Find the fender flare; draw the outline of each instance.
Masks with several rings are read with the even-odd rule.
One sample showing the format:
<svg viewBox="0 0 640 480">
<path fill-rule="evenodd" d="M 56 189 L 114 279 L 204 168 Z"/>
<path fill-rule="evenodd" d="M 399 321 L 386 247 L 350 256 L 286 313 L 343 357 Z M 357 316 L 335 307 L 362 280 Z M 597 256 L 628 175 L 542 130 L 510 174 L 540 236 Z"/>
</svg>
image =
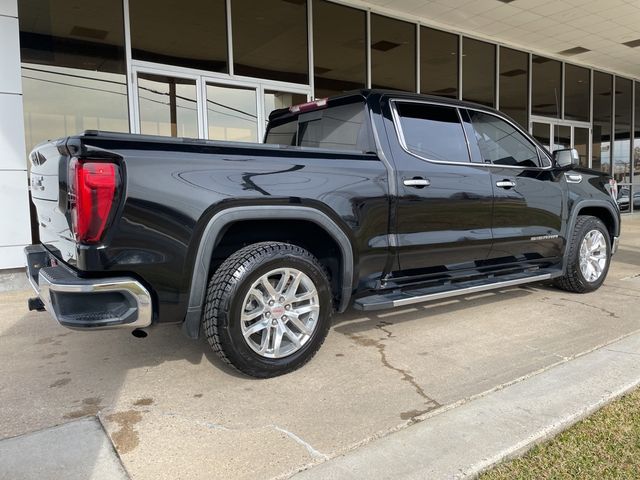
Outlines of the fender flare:
<svg viewBox="0 0 640 480">
<path fill-rule="evenodd" d="M 620 219 L 619 214 L 611 204 L 603 200 L 581 200 L 574 205 L 570 213 L 567 229 L 565 237 L 566 237 L 565 252 L 568 247 L 568 242 L 575 227 L 575 224 L 579 215 L 579 211 L 584 208 L 593 207 L 598 207 L 605 208 L 610 213 L 614 223 L 614 227 L 613 236 L 619 236 L 620 232 Z M 563 254 L 563 272 L 567 271 L 566 270 L 567 256 Z"/>
<path fill-rule="evenodd" d="M 327 215 L 316 209 L 302 206 L 268 205 L 231 207 L 216 213 L 208 222 L 199 241 L 198 248 L 193 266 L 187 311 L 183 325 L 183 332 L 190 338 L 198 338 L 207 285 L 212 254 L 219 241 L 221 233 L 226 226 L 237 221 L 273 219 L 294 220 L 304 220 L 313 222 L 325 230 L 339 245 L 343 259 L 342 266 L 341 299 L 338 311 L 342 313 L 348 306 L 351 295 L 353 282 L 354 262 L 352 245 L 344 231 Z"/>
</svg>

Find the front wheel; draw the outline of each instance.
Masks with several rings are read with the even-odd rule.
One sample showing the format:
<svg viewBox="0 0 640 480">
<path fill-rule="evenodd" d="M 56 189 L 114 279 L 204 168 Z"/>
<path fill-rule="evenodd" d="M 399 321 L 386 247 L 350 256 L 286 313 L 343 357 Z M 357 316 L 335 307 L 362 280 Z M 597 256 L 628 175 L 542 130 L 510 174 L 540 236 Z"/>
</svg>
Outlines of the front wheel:
<svg viewBox="0 0 640 480">
<path fill-rule="evenodd" d="M 205 332 L 210 345 L 226 363 L 251 376 L 264 378 L 280 375 L 295 370 L 311 359 L 323 342 L 328 332 L 332 310 L 331 293 L 326 273 L 316 258 L 305 250 L 297 246 L 279 242 L 263 242 L 248 246 L 231 255 L 218 269 L 209 282 L 203 322 Z"/>
<path fill-rule="evenodd" d="M 578 293 L 586 293 L 598 289 L 604 281 L 608 272 L 611 256 L 611 244 L 608 230 L 601 220 L 592 216 L 578 216 L 573 232 L 566 250 L 567 260 L 565 275 L 556 280 L 555 285 L 565 290 Z"/>
</svg>

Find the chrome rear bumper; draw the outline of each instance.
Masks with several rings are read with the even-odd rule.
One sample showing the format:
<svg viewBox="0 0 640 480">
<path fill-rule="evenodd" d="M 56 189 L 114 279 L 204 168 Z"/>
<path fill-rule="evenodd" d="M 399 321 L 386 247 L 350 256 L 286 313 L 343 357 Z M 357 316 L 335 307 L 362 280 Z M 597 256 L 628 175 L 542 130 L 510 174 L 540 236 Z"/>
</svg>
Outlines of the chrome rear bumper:
<svg viewBox="0 0 640 480">
<path fill-rule="evenodd" d="M 114 328 L 127 328 L 132 329 L 148 327 L 152 322 L 153 311 L 150 293 L 142 284 L 133 278 L 123 277 L 92 279 L 79 277 L 75 271 L 62 264 L 58 264 L 49 252 L 41 244 L 25 247 L 25 254 L 27 258 L 27 275 L 31 284 L 51 316 L 64 326 L 73 329 L 88 330 Z"/>
</svg>

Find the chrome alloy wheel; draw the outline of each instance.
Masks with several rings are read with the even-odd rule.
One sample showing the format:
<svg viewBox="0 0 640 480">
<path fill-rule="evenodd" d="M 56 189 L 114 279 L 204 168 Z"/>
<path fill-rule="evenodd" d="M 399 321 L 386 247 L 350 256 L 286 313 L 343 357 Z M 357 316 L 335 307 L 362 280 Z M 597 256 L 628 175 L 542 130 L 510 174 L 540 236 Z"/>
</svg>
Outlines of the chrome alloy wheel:
<svg viewBox="0 0 640 480">
<path fill-rule="evenodd" d="M 295 353 L 309 340 L 317 325 L 320 307 L 318 292 L 312 280 L 303 272 L 293 268 L 279 268 L 264 274 L 252 284 L 244 299 L 241 315 L 241 329 L 245 340 L 251 349 L 265 358 L 281 358 Z"/>
<path fill-rule="evenodd" d="M 608 260 L 607 255 L 607 244 L 603 234 L 600 230 L 594 229 L 586 233 L 580 246 L 579 259 L 580 270 L 583 276 L 588 282 L 592 283 L 598 280 L 602 274 L 606 266 Z"/>
</svg>

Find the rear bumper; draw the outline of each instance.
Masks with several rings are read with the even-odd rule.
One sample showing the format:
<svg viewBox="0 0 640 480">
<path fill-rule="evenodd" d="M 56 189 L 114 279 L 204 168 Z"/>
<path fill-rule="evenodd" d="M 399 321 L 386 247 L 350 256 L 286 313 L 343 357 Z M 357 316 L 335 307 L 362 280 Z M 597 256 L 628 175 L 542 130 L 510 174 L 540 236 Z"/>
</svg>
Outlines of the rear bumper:
<svg viewBox="0 0 640 480">
<path fill-rule="evenodd" d="M 137 280 L 127 277 L 92 279 L 81 278 L 71 269 L 62 264 L 58 264 L 54 257 L 41 244 L 25 247 L 28 279 L 49 313 L 63 326 L 74 329 L 87 330 L 114 328 L 128 328 L 132 329 L 148 327 L 152 321 L 152 303 L 149 291 Z"/>
</svg>

